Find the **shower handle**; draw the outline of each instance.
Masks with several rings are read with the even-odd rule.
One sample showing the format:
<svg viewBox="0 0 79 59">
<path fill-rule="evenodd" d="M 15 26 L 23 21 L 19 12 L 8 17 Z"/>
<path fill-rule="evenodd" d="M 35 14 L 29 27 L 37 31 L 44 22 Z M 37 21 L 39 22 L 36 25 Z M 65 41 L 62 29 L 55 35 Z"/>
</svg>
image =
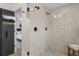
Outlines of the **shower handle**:
<svg viewBox="0 0 79 59">
<path fill-rule="evenodd" d="M 8 31 L 6 29 L 5 33 L 5 37 L 8 38 Z"/>
</svg>

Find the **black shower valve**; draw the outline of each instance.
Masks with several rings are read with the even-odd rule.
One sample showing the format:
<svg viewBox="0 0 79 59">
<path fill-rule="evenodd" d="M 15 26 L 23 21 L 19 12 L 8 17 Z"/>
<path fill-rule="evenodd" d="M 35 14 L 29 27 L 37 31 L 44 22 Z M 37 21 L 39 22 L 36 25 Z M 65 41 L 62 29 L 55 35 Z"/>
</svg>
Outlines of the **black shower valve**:
<svg viewBox="0 0 79 59">
<path fill-rule="evenodd" d="M 35 6 L 35 9 L 36 7 L 39 11 L 40 7 L 39 6 Z"/>
<path fill-rule="evenodd" d="M 28 13 L 30 10 L 29 6 L 27 9 Z"/>
</svg>

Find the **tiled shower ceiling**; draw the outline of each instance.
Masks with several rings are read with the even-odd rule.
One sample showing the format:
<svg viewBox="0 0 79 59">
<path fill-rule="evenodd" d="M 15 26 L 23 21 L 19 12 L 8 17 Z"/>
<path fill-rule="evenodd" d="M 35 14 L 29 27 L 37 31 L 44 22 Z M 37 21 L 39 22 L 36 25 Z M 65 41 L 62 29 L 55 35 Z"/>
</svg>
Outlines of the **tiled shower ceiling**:
<svg viewBox="0 0 79 59">
<path fill-rule="evenodd" d="M 39 4 L 42 5 L 48 9 L 51 10 L 55 8 L 63 6 L 69 4 L 67 3 L 43 3 Z"/>
</svg>

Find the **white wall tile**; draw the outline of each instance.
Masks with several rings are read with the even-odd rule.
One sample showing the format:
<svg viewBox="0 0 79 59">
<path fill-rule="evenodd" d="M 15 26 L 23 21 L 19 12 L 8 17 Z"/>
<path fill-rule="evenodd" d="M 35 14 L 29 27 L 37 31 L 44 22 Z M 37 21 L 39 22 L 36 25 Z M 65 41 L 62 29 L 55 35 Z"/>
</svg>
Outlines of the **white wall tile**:
<svg viewBox="0 0 79 59">
<path fill-rule="evenodd" d="M 51 30 L 52 35 L 51 33 L 52 37 L 50 40 L 50 44 L 49 44 L 51 51 L 55 51 L 60 53 L 58 54 L 64 53 L 61 55 L 67 55 L 67 45 L 72 43 L 79 44 L 79 27 L 78 29 L 79 25 L 79 4 L 72 4 L 58 8 L 53 11 L 52 12 L 52 32 Z"/>
</svg>

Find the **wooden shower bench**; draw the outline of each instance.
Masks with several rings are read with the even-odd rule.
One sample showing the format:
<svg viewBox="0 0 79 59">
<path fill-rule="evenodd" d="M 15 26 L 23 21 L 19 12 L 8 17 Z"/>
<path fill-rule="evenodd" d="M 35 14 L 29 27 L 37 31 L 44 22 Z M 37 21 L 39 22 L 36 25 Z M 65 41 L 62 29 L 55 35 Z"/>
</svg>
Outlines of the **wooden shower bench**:
<svg viewBox="0 0 79 59">
<path fill-rule="evenodd" d="M 68 56 L 79 56 L 79 45 L 77 44 L 70 44 L 66 47 L 68 47 Z"/>
</svg>

